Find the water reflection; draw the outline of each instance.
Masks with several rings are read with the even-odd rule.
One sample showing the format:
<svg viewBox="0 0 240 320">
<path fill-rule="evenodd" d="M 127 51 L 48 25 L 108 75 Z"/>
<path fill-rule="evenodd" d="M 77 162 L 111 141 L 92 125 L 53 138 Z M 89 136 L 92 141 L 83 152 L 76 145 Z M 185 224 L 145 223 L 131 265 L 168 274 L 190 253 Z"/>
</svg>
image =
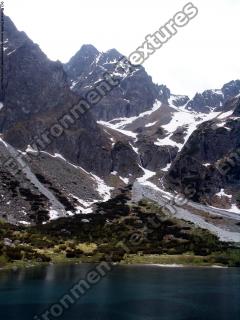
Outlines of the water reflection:
<svg viewBox="0 0 240 320">
<path fill-rule="evenodd" d="M 144 266 L 130 266 L 128 267 L 117 267 L 79 299 L 75 305 L 59 319 L 68 320 L 151 320 L 159 319 L 168 320 L 200 320 L 213 319 L 224 320 L 240 320 L 240 269 L 197 269 L 183 268 L 179 269 Z M 56 303 L 61 296 L 69 291 L 73 284 L 84 278 L 94 265 L 84 265 L 58 266 L 50 265 L 46 267 L 4 272 L 0 272 L 0 319 L 9 320 L 27 320 L 47 309 L 49 305 Z"/>
</svg>

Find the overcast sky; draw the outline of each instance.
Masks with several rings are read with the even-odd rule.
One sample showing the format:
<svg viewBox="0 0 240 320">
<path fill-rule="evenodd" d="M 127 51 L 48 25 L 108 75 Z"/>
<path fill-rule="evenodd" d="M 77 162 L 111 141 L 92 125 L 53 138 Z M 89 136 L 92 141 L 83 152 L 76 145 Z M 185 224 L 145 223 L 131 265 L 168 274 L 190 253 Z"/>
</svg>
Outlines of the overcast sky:
<svg viewBox="0 0 240 320">
<path fill-rule="evenodd" d="M 170 19 L 189 1 L 175 0 L 100 0 L 65 0 L 5 0 L 5 13 L 10 16 L 19 29 L 25 31 L 34 42 L 38 43 L 43 51 L 47 54 L 50 59 L 66 62 L 78 51 L 83 44 L 92 44 L 100 51 L 106 51 L 111 48 L 115 48 L 123 54 L 127 56 L 144 41 L 145 36 L 156 31 Z M 219 88 L 225 83 L 231 80 L 240 78 L 240 65 L 239 61 L 240 53 L 239 33 L 240 27 L 240 0 L 193 0 L 192 3 L 198 7 L 199 13 L 197 17 L 190 21 L 188 25 L 179 30 L 178 34 L 146 61 L 144 66 L 155 82 L 167 85 L 173 93 L 187 94 L 191 96 L 196 92 L 209 88 Z"/>
</svg>

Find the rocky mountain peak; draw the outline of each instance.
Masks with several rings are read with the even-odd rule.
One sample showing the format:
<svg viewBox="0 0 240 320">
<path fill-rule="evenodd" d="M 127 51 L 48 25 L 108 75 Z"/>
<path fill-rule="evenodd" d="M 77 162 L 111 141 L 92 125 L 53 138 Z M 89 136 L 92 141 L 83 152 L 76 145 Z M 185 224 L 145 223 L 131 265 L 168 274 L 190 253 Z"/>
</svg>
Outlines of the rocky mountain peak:
<svg viewBox="0 0 240 320">
<path fill-rule="evenodd" d="M 69 76 L 74 79 L 78 77 L 87 70 L 88 66 L 92 64 L 96 59 L 100 53 L 99 52 L 93 45 L 83 45 L 77 53 L 72 57 L 68 63 L 64 65 L 64 67 Z"/>
<path fill-rule="evenodd" d="M 169 98 L 170 100 L 171 93 L 170 89 L 165 85 L 158 85 L 157 89 L 159 90 L 160 101 L 165 102 L 163 103 L 168 103 Z"/>
<path fill-rule="evenodd" d="M 111 62 L 112 60 L 112 62 L 116 62 L 122 58 L 123 56 L 122 54 L 117 51 L 117 50 L 113 48 L 114 49 L 111 49 L 102 54 L 102 57 L 106 57 L 104 58 Z"/>
<path fill-rule="evenodd" d="M 212 111 L 222 111 L 224 106 L 227 101 L 240 93 L 240 82 L 239 80 L 235 80 L 228 83 L 224 85 L 221 89 L 207 90 L 201 93 L 197 93 L 192 100 L 191 100 L 187 103 L 186 107 L 188 110 L 192 110 L 198 112 L 208 113 Z"/>
<path fill-rule="evenodd" d="M 10 18 L 6 16 L 5 19 L 4 45 L 4 59 L 3 82 L 3 92 L 1 92 L 3 103 L 3 107 L 0 111 L 0 130 L 4 131 L 11 127 L 16 121 L 27 120 L 30 114 L 35 114 L 55 108 L 59 104 L 64 104 L 68 98 L 68 94 L 69 90 L 66 75 L 60 62 L 51 62 L 41 50 L 38 45 L 34 43 L 28 38 L 26 34 L 17 30 Z M 61 92 L 57 95 L 60 90 Z"/>
<path fill-rule="evenodd" d="M 240 93 L 240 80 L 233 80 L 223 86 L 221 90 L 222 90 L 224 97 L 224 99 L 225 101 L 232 98 Z"/>
<path fill-rule="evenodd" d="M 151 77 L 147 74 L 143 67 L 137 67 L 133 69 L 133 72 L 127 75 L 123 69 L 121 72 L 117 66 L 118 61 L 124 56 L 115 49 L 112 49 L 107 52 L 96 54 L 90 58 L 78 58 L 79 52 L 65 65 L 65 69 L 68 75 L 69 81 L 71 84 L 71 90 L 81 96 L 85 96 L 88 91 L 92 89 L 97 89 L 99 84 L 104 80 L 104 74 L 108 73 L 112 75 L 112 77 L 119 80 L 119 85 L 108 93 L 104 97 L 97 105 L 92 108 L 91 112 L 97 120 L 101 120 L 108 121 L 116 118 L 134 116 L 139 114 L 144 111 L 148 110 L 153 107 L 154 102 L 159 96 L 159 91 L 156 86 L 152 81 Z"/>
<path fill-rule="evenodd" d="M 211 110 L 219 108 L 223 105 L 224 98 L 222 92 L 219 90 L 207 90 L 202 93 L 197 93 L 192 100 L 188 102 L 186 108 L 189 110 L 193 110 L 198 112 L 202 112 L 209 113 Z"/>
</svg>

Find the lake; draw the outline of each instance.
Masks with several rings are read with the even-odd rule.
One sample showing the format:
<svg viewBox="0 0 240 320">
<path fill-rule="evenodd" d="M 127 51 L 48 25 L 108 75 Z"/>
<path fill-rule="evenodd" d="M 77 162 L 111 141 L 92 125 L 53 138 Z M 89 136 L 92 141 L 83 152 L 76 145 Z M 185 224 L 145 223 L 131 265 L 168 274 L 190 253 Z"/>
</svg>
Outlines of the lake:
<svg viewBox="0 0 240 320">
<path fill-rule="evenodd" d="M 95 284 L 91 286 L 77 299 L 68 303 L 68 309 L 63 303 L 62 310 L 58 302 L 64 295 L 68 294 L 74 285 L 86 277 L 90 270 L 96 270 L 96 265 L 81 264 L 83 265 L 51 266 L 21 270 L 0 272 L 0 319 L 7 320 L 25 320 L 32 319 L 36 315 L 35 319 L 92 320 L 200 320 L 240 320 L 240 269 L 236 268 L 223 269 L 219 268 L 164 268 L 157 266 L 116 266 Z M 45 319 L 41 315 L 53 305 L 52 313 L 45 313 Z"/>
</svg>

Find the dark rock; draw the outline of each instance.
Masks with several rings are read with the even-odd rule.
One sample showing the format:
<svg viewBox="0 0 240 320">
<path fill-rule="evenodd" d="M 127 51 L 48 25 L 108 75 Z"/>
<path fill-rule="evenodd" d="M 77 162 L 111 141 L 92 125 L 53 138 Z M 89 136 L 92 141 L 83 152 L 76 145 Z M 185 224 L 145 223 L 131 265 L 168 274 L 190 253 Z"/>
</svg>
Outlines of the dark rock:
<svg viewBox="0 0 240 320">
<path fill-rule="evenodd" d="M 174 161 L 166 177 L 167 184 L 173 188 L 185 194 L 196 201 L 207 201 L 217 192 L 224 188 L 231 188 L 234 194 L 239 187 L 240 170 L 239 151 L 240 122 L 230 115 L 225 120 L 217 119 L 203 123 L 199 127 L 191 136 L 180 153 Z M 232 107 L 234 110 L 233 116 L 238 115 L 240 98 L 232 100 Z"/>
</svg>

